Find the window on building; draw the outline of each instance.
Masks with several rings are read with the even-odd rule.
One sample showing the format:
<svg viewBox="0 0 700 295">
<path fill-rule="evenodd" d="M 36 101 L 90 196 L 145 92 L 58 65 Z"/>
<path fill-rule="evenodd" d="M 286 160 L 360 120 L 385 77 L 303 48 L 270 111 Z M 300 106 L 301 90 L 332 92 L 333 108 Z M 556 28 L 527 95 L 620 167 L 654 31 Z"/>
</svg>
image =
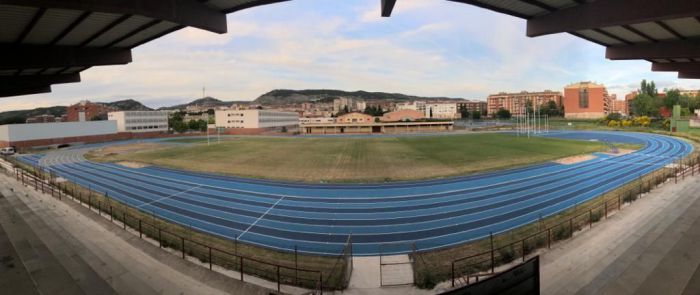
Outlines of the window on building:
<svg viewBox="0 0 700 295">
<path fill-rule="evenodd" d="M 588 108 L 589 106 L 589 99 L 588 90 L 586 89 L 580 89 L 579 92 L 579 108 Z"/>
</svg>

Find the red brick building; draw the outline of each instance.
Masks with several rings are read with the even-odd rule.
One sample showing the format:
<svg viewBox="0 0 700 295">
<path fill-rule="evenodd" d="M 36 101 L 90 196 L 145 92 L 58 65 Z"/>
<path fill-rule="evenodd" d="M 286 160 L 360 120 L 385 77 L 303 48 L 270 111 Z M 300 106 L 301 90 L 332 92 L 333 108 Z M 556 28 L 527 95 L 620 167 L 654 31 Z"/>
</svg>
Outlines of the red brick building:
<svg viewBox="0 0 700 295">
<path fill-rule="evenodd" d="M 525 107 L 527 102 L 530 101 L 534 108 L 538 108 L 549 103 L 551 101 L 555 102 L 557 106 L 561 105 L 562 96 L 561 92 L 557 92 L 548 90 L 541 92 L 528 92 L 524 91 L 519 93 L 500 93 L 491 95 L 487 98 L 488 112 L 488 116 L 493 116 L 502 108 L 510 111 L 513 116 L 517 116 L 524 115 Z"/>
<path fill-rule="evenodd" d="M 475 101 L 470 100 L 466 101 L 458 101 L 457 103 L 457 107 L 458 111 L 463 108 L 465 108 L 471 113 L 478 111 L 483 115 L 486 115 L 488 112 L 488 107 L 487 102 L 483 101 Z"/>
<path fill-rule="evenodd" d="M 583 119 L 596 119 L 605 117 L 611 112 L 612 104 L 610 97 L 604 85 L 587 82 L 580 82 L 565 87 L 563 103 L 566 118 Z"/>
<path fill-rule="evenodd" d="M 106 118 L 107 113 L 114 110 L 102 104 L 93 103 L 89 101 L 85 100 L 73 105 L 67 107 L 66 121 L 71 122 L 75 122 L 90 121 L 94 118 L 102 115 Z"/>
</svg>

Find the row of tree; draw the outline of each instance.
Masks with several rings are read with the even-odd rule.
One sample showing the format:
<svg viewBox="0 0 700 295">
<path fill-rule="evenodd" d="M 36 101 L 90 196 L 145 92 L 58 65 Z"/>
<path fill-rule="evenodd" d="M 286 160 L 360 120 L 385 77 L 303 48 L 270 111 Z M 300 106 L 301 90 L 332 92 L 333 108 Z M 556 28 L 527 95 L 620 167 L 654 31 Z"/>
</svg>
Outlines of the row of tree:
<svg viewBox="0 0 700 295">
<path fill-rule="evenodd" d="M 171 114 L 168 124 L 170 129 L 176 132 L 181 133 L 189 131 L 199 131 L 203 132 L 207 130 L 208 122 L 201 119 L 197 120 L 190 120 L 187 122 L 184 121 L 184 113 L 180 112 L 176 112 Z"/>
<path fill-rule="evenodd" d="M 477 110 L 470 112 L 466 106 L 462 105 L 460 105 L 459 110 L 458 110 L 461 116 L 461 118 L 466 119 L 470 119 L 477 120 L 481 119 L 481 117 L 486 115 L 485 111 L 482 115 L 482 112 Z"/>
<path fill-rule="evenodd" d="M 687 116 L 693 113 L 695 109 L 700 109 L 700 95 L 681 94 L 681 91 L 677 89 L 669 89 L 665 90 L 665 95 L 660 95 L 654 81 L 647 82 L 646 80 L 642 80 L 637 95 L 631 103 L 630 108 L 631 115 L 638 116 L 646 116 L 659 117 L 663 107 L 670 111 L 674 105 L 681 105 L 681 116 Z"/>
</svg>

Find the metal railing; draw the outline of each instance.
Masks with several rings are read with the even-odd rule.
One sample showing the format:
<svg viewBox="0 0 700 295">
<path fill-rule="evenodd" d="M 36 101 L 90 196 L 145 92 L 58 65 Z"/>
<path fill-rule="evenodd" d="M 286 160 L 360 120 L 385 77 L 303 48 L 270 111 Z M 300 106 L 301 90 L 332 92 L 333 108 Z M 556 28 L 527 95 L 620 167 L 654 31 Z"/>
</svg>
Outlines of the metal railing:
<svg viewBox="0 0 700 295">
<path fill-rule="evenodd" d="M 133 216 L 124 210 L 117 206 L 94 200 L 91 193 L 87 194 L 87 198 L 80 193 L 69 194 L 70 188 L 44 179 L 42 174 L 31 174 L 18 167 L 13 167 L 15 178 L 23 184 L 32 187 L 36 190 L 50 195 L 61 200 L 67 196 L 100 216 L 108 218 L 111 222 L 125 230 L 129 228 L 142 239 L 150 238 L 156 242 L 159 248 L 169 248 L 183 259 L 195 258 L 212 270 L 215 265 L 230 270 L 237 271 L 239 276 L 234 278 L 245 282 L 245 275 L 271 279 L 277 286 L 277 292 L 282 292 L 282 285 L 287 284 L 305 286 L 311 290 L 313 294 L 323 294 L 324 280 L 322 271 L 307 269 L 268 262 L 234 253 L 189 238 L 177 233 L 162 228 L 153 222 Z M 295 266 L 298 253 L 295 250 Z"/>
<path fill-rule="evenodd" d="M 638 179 L 638 184 L 620 192 L 613 198 L 602 199 L 600 203 L 588 207 L 586 211 L 578 213 L 565 220 L 549 226 L 525 237 L 498 247 L 494 247 L 494 237 L 492 233 L 489 237 L 490 249 L 476 254 L 454 259 L 451 263 L 450 277 L 452 287 L 458 287 L 477 282 L 482 278 L 490 277 L 498 273 L 496 267 L 510 263 L 520 258 L 522 264 L 527 257 L 538 249 L 546 247 L 548 250 L 554 242 L 573 237 L 573 233 L 586 227 L 591 228 L 593 224 L 603 218 L 607 219 L 611 212 L 620 211 L 623 203 L 631 203 L 643 194 L 672 178 L 675 183 L 680 179 L 700 173 L 700 156 L 694 155 L 674 162 L 673 172 L 668 173 L 668 168 L 661 168 Z"/>
</svg>

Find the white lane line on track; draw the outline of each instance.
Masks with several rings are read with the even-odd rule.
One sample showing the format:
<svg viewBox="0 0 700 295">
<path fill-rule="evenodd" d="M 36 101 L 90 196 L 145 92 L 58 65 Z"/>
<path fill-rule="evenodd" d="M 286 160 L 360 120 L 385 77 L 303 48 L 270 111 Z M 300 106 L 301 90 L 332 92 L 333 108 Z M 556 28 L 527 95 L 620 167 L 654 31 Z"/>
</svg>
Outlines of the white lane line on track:
<svg viewBox="0 0 700 295">
<path fill-rule="evenodd" d="M 144 206 L 159 202 L 163 200 L 171 198 L 188 192 L 198 188 L 202 186 L 203 185 L 197 185 L 186 190 L 157 199 L 147 203 L 144 203 L 138 206 L 136 206 L 136 208 L 140 208 Z"/>
<path fill-rule="evenodd" d="M 263 218 L 277 205 L 286 197 L 284 196 L 283 196 L 273 204 L 270 208 L 257 219 L 243 232 L 238 236 L 238 240 L 239 239 L 245 234 L 254 226 Z"/>
</svg>

